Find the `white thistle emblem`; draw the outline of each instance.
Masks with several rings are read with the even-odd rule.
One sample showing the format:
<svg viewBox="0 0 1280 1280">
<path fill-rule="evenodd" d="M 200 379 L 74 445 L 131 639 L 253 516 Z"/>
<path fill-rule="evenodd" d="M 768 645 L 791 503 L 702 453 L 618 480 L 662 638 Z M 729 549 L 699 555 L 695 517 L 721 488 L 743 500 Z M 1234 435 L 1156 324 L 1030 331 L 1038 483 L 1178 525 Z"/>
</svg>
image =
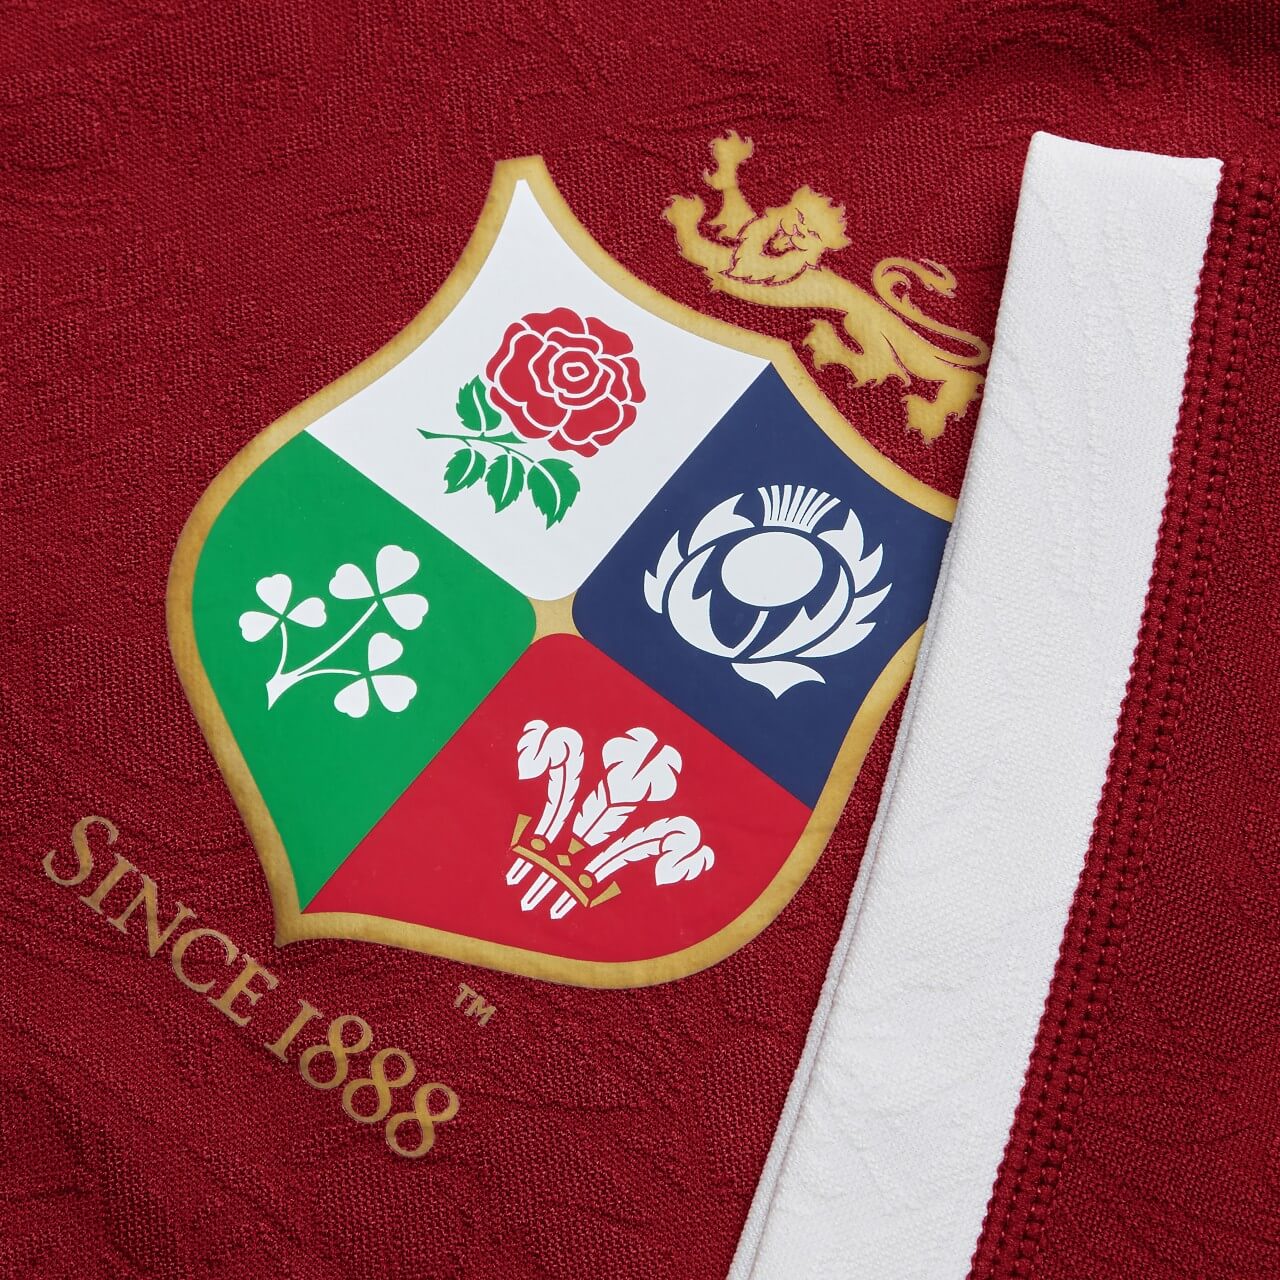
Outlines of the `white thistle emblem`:
<svg viewBox="0 0 1280 1280">
<path fill-rule="evenodd" d="M 517 745 L 517 774 L 523 781 L 546 777 L 547 801 L 535 824 L 532 815 L 519 815 L 510 845 L 517 856 L 505 875 L 509 886 L 522 885 L 536 865 L 539 871 L 520 899 L 521 911 L 534 911 L 558 884 L 562 888 L 548 912 L 552 919 L 561 920 L 578 904 L 592 908 L 618 895 L 622 888 L 613 877 L 628 864 L 654 859 L 654 879 L 660 886 L 693 879 L 714 866 L 714 852 L 702 842 L 699 825 L 686 815 L 660 818 L 615 836 L 641 805 L 669 801 L 675 794 L 683 761 L 677 749 L 659 743 L 653 731 L 639 726 L 606 742 L 601 753 L 605 774 L 579 807 L 571 825 L 572 835 L 562 852 L 555 848 L 574 810 L 584 767 L 583 740 L 576 730 L 564 726 L 552 728 L 543 720 L 528 721 Z M 576 867 L 577 855 L 588 850 L 587 860 Z"/>
<path fill-rule="evenodd" d="M 883 547 L 864 553 L 864 532 L 856 514 L 830 495 L 806 486 L 776 485 L 757 489 L 761 516 L 753 521 L 739 509 L 747 495 L 733 495 L 706 513 L 682 547 L 682 534 L 675 532 L 667 543 L 654 570 L 645 574 L 644 597 L 652 611 L 665 615 L 678 635 L 700 651 L 728 660 L 739 677 L 767 688 L 776 699 L 801 682 L 826 682 L 813 662 L 849 651 L 868 636 L 876 624 L 868 619 L 892 588 L 890 583 L 873 592 L 867 591 L 881 569 Z"/>
</svg>

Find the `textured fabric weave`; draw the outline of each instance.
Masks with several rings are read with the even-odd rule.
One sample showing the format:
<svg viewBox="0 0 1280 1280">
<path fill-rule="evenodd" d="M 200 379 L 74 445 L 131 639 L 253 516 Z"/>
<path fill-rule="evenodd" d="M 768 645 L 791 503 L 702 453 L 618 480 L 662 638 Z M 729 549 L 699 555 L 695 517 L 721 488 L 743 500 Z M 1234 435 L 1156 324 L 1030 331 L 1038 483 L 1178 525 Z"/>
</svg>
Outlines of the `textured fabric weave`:
<svg viewBox="0 0 1280 1280">
<path fill-rule="evenodd" d="M 758 941 L 714 970 L 665 989 L 588 995 L 379 948 L 325 942 L 273 948 L 271 908 L 253 850 L 186 705 L 168 657 L 162 599 L 170 555 L 184 520 L 213 474 L 264 425 L 383 345 L 441 284 L 467 238 L 497 158 L 539 152 L 589 231 L 630 270 L 682 303 L 798 343 L 811 318 L 717 297 L 676 253 L 660 209 L 669 194 L 695 189 L 710 137 L 732 126 L 756 139 L 758 199 L 777 203 L 804 182 L 846 204 L 853 241 L 838 269 L 860 282 L 885 255 L 936 258 L 958 274 L 957 297 L 931 301 L 946 322 L 990 337 L 1027 142 L 1037 127 L 1108 145 L 1195 155 L 1273 150 L 1280 139 L 1272 5 L 888 2 L 770 5 L 426 4 L 49 2 L 7 9 L 0 27 L 0 523 L 0 940 L 5 1051 L 0 1069 L 0 1274 L 24 1277 L 164 1276 L 715 1277 L 725 1274 L 798 1057 L 876 802 L 896 718 L 887 721 L 832 844 L 793 903 Z M 327 1013 L 357 1012 L 457 1085 L 466 1105 L 438 1154 L 408 1167 L 147 956 L 41 874 L 39 859 L 90 811 L 117 821 L 125 855 Z M 874 444 L 922 480 L 958 492 L 973 415 L 929 448 L 905 430 L 897 385 L 855 390 L 837 368 L 819 384 Z M 459 979 L 473 983 L 501 1012 L 483 1032 L 451 1008 Z"/>
<path fill-rule="evenodd" d="M 963 1274 L 979 1228 L 1032 1044 L 1095 813 L 1146 595 L 1220 164 L 1100 149 L 1040 134 L 1029 154 L 985 402 L 906 717 L 853 907 L 828 980 L 829 1002 L 810 1030 L 812 1068 L 798 1075 L 759 1191 L 734 1269 L 739 1276 L 925 1280 Z"/>
<path fill-rule="evenodd" d="M 1106 786 L 1017 1117 L 972 1272 L 972 1276 L 1171 1280 L 1176 1276 L 1272 1277 L 1280 1270 L 1276 1168 L 1277 899 L 1275 819 L 1280 783 L 1270 757 L 1280 724 L 1274 595 L 1280 410 L 1280 281 L 1274 268 L 1280 240 L 1273 175 L 1235 162 L 1225 171 L 1208 252 L 1165 513 L 1140 637 Z"/>
</svg>

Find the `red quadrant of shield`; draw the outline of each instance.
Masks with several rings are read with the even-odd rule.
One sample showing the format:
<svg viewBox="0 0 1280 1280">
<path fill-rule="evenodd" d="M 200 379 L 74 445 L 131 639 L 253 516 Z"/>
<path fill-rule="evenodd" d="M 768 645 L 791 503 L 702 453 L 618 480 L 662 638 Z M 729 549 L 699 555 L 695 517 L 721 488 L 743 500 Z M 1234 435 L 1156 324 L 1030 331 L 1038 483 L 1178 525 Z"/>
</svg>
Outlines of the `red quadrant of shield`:
<svg viewBox="0 0 1280 1280">
<path fill-rule="evenodd" d="M 306 908 L 307 912 L 346 912 L 380 916 L 527 950 L 590 962 L 624 962 L 657 958 L 705 941 L 751 907 L 783 865 L 811 816 L 809 810 L 705 729 L 576 635 L 552 635 L 535 643 L 351 854 Z M 683 762 L 674 796 L 638 806 L 614 837 L 662 818 L 685 816 L 696 822 L 715 863 L 694 879 L 658 884 L 653 857 L 625 866 L 612 878 L 619 890 L 594 906 L 575 904 L 562 919 L 552 919 L 550 909 L 562 892 L 560 883 L 536 908 L 522 911 L 521 900 L 540 872 L 534 865 L 518 884 L 508 883 L 514 833 L 522 814 L 536 820 L 548 799 L 544 779 L 519 780 L 516 764 L 518 740 L 534 719 L 574 729 L 582 736 L 584 763 L 575 812 L 605 775 L 600 753 L 606 742 L 635 728 L 647 729 L 679 752 Z M 569 854 L 570 824 L 545 855 Z M 590 851 L 574 855 L 568 876 L 578 873 Z"/>
</svg>

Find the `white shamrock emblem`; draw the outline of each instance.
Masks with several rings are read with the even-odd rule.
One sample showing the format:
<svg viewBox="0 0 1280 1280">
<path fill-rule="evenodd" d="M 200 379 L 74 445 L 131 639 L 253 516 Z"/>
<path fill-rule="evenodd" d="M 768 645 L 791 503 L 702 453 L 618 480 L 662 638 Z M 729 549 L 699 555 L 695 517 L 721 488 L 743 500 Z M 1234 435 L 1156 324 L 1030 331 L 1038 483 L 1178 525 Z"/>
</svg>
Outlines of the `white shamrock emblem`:
<svg viewBox="0 0 1280 1280">
<path fill-rule="evenodd" d="M 428 609 L 428 601 L 420 593 L 399 591 L 417 572 L 421 563 L 415 554 L 395 545 L 380 548 L 375 561 L 375 587 L 361 568 L 351 563 L 342 564 L 335 572 L 329 584 L 329 591 L 335 598 L 349 600 L 375 599 L 381 601 L 394 622 L 404 630 L 414 630 L 420 625 Z"/>
<path fill-rule="evenodd" d="M 403 653 L 403 644 L 388 634 L 380 632 L 370 638 L 367 651 L 366 673 L 340 690 L 334 697 L 334 707 L 352 718 L 362 718 L 369 710 L 371 689 L 379 702 L 389 711 L 398 712 L 403 711 L 418 691 L 416 682 L 406 675 L 386 673 L 383 669 L 396 662 Z"/>
<path fill-rule="evenodd" d="M 328 607 L 319 596 L 308 596 L 291 607 L 293 581 L 287 574 L 277 573 L 259 579 L 254 590 L 265 609 L 249 609 L 239 616 L 239 628 L 245 641 L 256 644 L 278 628 L 281 646 L 275 671 L 266 682 L 267 706 L 271 707 L 294 686 L 316 676 L 340 676 L 349 678 L 332 699 L 336 710 L 356 720 L 367 715 L 374 700 L 392 714 L 405 710 L 418 691 L 413 678 L 386 670 L 403 655 L 403 642 L 382 630 L 368 637 L 363 666 L 329 665 L 381 610 L 400 631 L 416 631 L 428 612 L 428 600 L 420 593 L 401 589 L 417 574 L 421 564 L 416 554 L 396 545 L 385 545 L 376 553 L 372 583 L 366 572 L 351 562 L 338 566 L 327 587 L 333 602 L 366 600 L 370 602 L 343 632 L 307 661 L 287 671 L 291 623 L 313 630 L 326 626 L 330 619 Z"/>
<path fill-rule="evenodd" d="M 292 580 L 282 572 L 262 579 L 256 585 L 256 594 L 268 611 L 248 610 L 240 616 L 239 625 L 243 638 L 251 643 L 264 638 L 277 624 L 291 621 L 313 629 L 324 625 L 326 618 L 324 602 L 317 596 L 308 597 L 290 608 L 293 587 Z"/>
</svg>

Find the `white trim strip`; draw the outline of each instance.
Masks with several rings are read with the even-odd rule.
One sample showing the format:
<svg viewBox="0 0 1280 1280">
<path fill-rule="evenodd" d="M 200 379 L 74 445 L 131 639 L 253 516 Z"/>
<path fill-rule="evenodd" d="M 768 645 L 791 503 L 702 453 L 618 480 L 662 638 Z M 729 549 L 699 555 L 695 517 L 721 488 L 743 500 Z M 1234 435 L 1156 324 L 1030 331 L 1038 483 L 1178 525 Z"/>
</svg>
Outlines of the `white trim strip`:
<svg viewBox="0 0 1280 1280">
<path fill-rule="evenodd" d="M 1202 264 L 1221 167 L 1217 160 L 1186 160 L 1098 148 L 1040 134 L 1029 153 L 984 406 L 917 673 L 867 854 L 799 1067 L 732 1267 L 731 1280 L 961 1280 L 966 1274 L 1014 1112 L 1094 820 L 1132 657 L 1156 543 Z"/>
</svg>

